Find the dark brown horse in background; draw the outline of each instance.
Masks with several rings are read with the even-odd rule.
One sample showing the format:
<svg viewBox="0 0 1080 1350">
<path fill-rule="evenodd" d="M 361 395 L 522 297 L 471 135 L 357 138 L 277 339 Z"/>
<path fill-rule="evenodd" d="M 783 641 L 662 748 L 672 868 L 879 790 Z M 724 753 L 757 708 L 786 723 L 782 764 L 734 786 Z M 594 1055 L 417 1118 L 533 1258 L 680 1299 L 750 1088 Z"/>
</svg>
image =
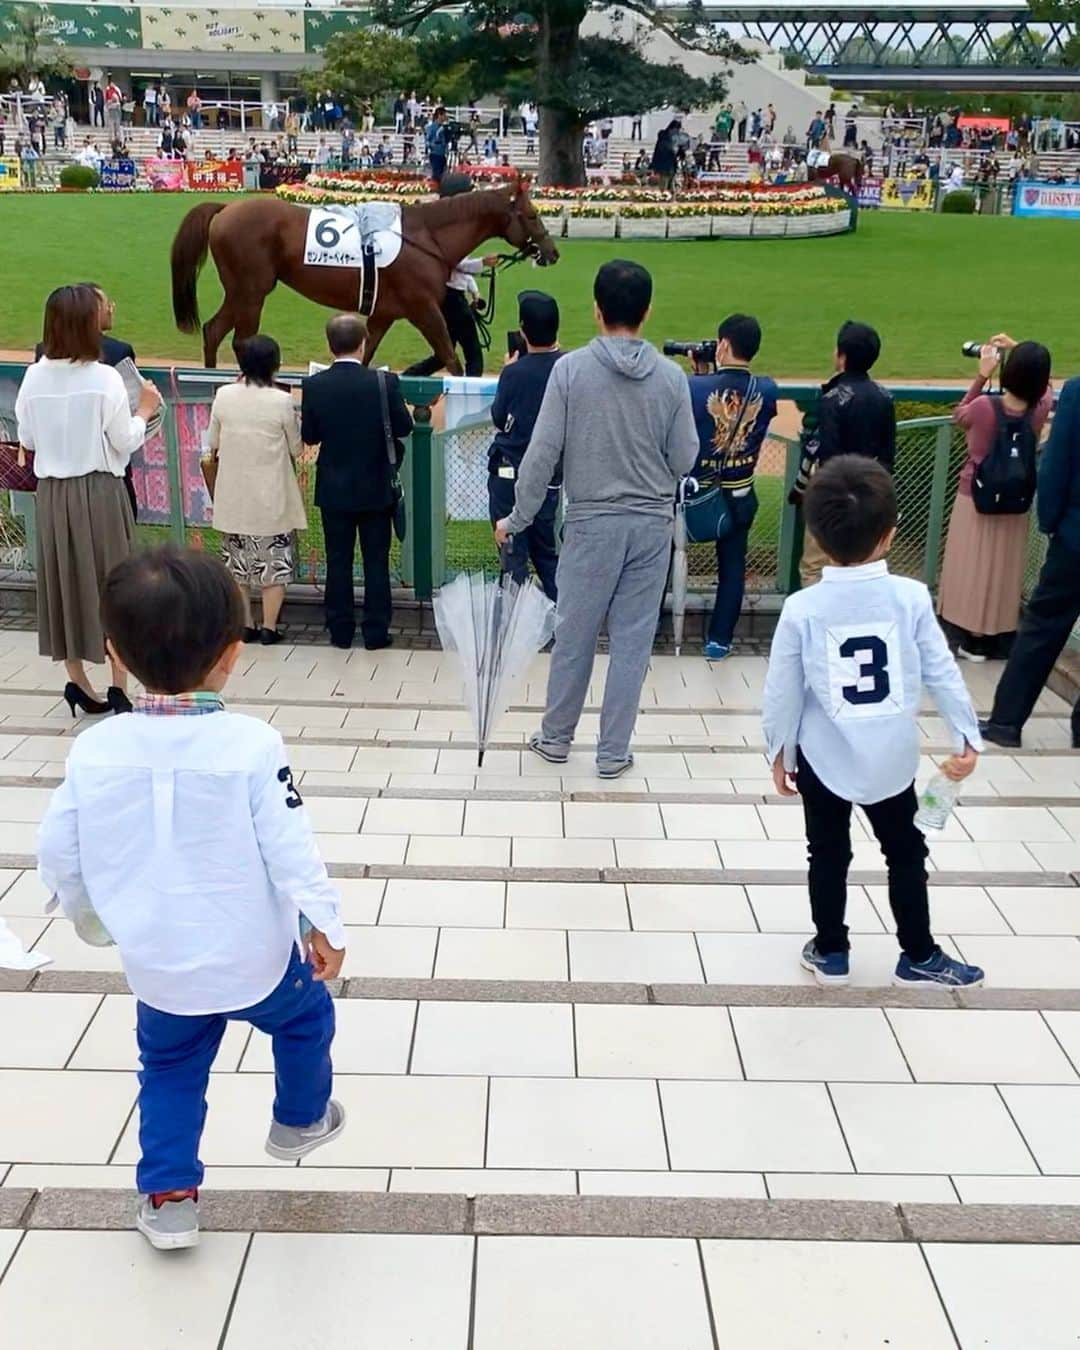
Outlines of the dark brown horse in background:
<svg viewBox="0 0 1080 1350">
<path fill-rule="evenodd" d="M 837 179 L 841 189 L 853 195 L 857 195 L 860 187 L 863 173 L 863 166 L 861 158 L 855 154 L 834 151 L 830 156 L 827 164 L 811 169 L 809 175 L 809 182 L 823 182 Z"/>
<path fill-rule="evenodd" d="M 173 311 L 180 331 L 198 332 L 197 277 L 209 251 L 213 256 L 225 295 L 220 309 L 202 327 L 205 366 L 213 368 L 221 342 L 232 331 L 234 348 L 258 331 L 264 301 L 279 280 L 314 302 L 341 311 L 355 311 L 359 302 L 359 269 L 305 265 L 304 258 L 309 209 L 269 196 L 226 204 L 206 203 L 192 208 L 179 227 L 171 252 Z M 401 207 L 402 250 L 392 264 L 381 272 L 375 312 L 369 317 L 365 360 L 370 362 L 388 328 L 399 319 L 408 319 L 423 335 L 450 374 L 463 373 L 440 310 L 451 270 L 486 240 L 498 237 L 543 265 L 557 261 L 557 249 L 529 197 L 526 184 L 521 180 L 505 187 L 478 190 L 435 201 Z"/>
</svg>

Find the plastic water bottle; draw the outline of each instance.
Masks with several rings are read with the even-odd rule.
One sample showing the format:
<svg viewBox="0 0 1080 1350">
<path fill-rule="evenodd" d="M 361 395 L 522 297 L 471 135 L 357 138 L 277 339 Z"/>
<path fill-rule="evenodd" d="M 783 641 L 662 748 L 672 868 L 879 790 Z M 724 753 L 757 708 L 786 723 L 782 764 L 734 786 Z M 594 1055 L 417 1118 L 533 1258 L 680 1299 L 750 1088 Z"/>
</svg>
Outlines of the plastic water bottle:
<svg viewBox="0 0 1080 1350">
<path fill-rule="evenodd" d="M 961 785 L 938 772 L 930 781 L 920 796 L 918 809 L 915 816 L 915 824 L 920 830 L 938 832 L 943 830 L 960 794 Z"/>
<path fill-rule="evenodd" d="M 81 907 L 76 913 L 73 921 L 77 936 L 84 942 L 95 947 L 104 947 L 115 945 L 113 940 L 94 909 L 88 904 Z"/>
</svg>

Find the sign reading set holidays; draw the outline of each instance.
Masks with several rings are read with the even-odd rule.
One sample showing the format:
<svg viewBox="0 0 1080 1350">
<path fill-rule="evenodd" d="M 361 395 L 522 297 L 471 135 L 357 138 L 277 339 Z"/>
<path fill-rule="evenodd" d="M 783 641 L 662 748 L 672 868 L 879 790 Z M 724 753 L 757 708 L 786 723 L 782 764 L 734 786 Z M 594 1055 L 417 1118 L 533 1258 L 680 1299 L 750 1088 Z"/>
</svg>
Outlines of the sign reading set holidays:
<svg viewBox="0 0 1080 1350">
<path fill-rule="evenodd" d="M 127 157 L 104 162 L 101 166 L 99 187 L 103 190 L 133 190 L 136 183 L 137 174 L 135 162 Z"/>
<path fill-rule="evenodd" d="M 20 160 L 15 156 L 2 156 L 0 160 L 0 191 L 16 191 L 21 187 L 21 167 Z"/>
<path fill-rule="evenodd" d="M 305 245 L 304 259 L 305 265 L 350 268 L 363 268 L 362 238 L 355 219 L 351 220 L 343 213 L 320 208 L 312 208 L 309 213 Z"/>
<path fill-rule="evenodd" d="M 1066 184 L 1054 184 L 1021 180 L 1016 186 L 1013 209 L 1013 214 L 1017 216 L 1054 216 L 1080 219 L 1080 183 Z"/>
</svg>

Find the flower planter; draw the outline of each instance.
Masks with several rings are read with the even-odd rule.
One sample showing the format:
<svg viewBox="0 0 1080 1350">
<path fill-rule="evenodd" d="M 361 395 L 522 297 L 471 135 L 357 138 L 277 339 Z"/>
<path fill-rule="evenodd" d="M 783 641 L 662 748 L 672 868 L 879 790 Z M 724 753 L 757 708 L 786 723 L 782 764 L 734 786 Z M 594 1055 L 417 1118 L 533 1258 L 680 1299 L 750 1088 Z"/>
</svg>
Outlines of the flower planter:
<svg viewBox="0 0 1080 1350">
<path fill-rule="evenodd" d="M 712 238 L 731 238 L 748 237 L 751 231 L 752 217 L 748 214 L 743 216 L 719 215 L 711 216 Z"/>
<path fill-rule="evenodd" d="M 619 237 L 623 239 L 665 239 L 667 235 L 668 221 L 666 216 L 654 217 L 635 217 L 619 215 Z"/>
<path fill-rule="evenodd" d="M 710 234 L 709 216 L 669 216 L 667 238 L 672 239 L 685 239 L 708 238 Z"/>
<path fill-rule="evenodd" d="M 599 238 L 610 239 L 614 238 L 617 219 L 616 215 L 610 217 L 570 216 L 566 217 L 566 238 Z"/>
<path fill-rule="evenodd" d="M 755 213 L 751 218 L 752 222 L 751 233 L 752 237 L 783 237 L 788 231 L 790 217 L 760 213 Z"/>
<path fill-rule="evenodd" d="M 563 238 L 565 233 L 565 226 L 566 218 L 563 210 L 555 212 L 540 211 L 539 215 L 542 222 L 550 235 L 554 238 Z"/>
</svg>

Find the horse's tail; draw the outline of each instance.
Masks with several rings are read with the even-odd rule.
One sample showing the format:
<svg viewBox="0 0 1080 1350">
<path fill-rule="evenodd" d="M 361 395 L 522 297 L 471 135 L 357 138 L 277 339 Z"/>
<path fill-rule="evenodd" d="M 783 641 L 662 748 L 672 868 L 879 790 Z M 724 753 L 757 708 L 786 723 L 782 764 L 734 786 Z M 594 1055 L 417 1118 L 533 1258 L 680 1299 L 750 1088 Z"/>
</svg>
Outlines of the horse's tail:
<svg viewBox="0 0 1080 1350">
<path fill-rule="evenodd" d="M 200 325 L 197 295 L 197 278 L 208 253 L 210 222 L 224 207 L 225 203 L 203 203 L 189 211 L 182 222 L 173 243 L 171 253 L 172 295 L 174 317 L 178 329 L 183 332 L 194 333 L 199 331 Z"/>
</svg>

